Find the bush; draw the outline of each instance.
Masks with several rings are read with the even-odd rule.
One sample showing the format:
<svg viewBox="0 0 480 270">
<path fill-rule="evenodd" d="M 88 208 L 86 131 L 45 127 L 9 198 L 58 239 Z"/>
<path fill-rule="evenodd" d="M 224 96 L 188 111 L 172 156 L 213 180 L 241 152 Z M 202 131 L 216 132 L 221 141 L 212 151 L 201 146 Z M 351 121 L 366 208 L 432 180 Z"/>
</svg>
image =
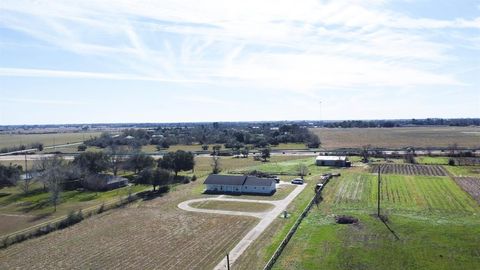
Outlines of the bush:
<svg viewBox="0 0 480 270">
<path fill-rule="evenodd" d="M 79 144 L 77 148 L 79 152 L 81 152 L 86 151 L 87 147 L 87 145 L 83 144 L 80 145 Z"/>
<path fill-rule="evenodd" d="M 448 165 L 453 166 L 455 166 L 455 160 L 451 158 L 450 158 L 448 162 Z"/>
<path fill-rule="evenodd" d="M 191 181 L 196 181 L 197 179 L 196 175 L 193 175 L 191 179 Z"/>
</svg>

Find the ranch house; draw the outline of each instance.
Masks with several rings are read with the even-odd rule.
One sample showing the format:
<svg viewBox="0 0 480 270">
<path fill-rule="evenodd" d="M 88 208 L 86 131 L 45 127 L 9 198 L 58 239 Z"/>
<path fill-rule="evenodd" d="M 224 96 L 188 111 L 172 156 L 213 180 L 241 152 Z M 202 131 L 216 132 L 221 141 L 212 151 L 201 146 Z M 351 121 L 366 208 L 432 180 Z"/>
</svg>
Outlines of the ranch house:
<svg viewBox="0 0 480 270">
<path fill-rule="evenodd" d="M 213 174 L 208 176 L 204 183 L 206 187 L 205 192 L 210 193 L 236 193 L 243 194 L 241 193 L 249 194 L 273 194 L 276 190 L 276 184 L 274 179 L 268 178 L 260 178 L 253 176 L 245 176 L 223 175 L 219 175 Z"/>
<path fill-rule="evenodd" d="M 318 166 L 322 166 L 341 167 L 349 167 L 352 165 L 346 156 L 317 156 L 316 159 L 316 165 Z"/>
</svg>

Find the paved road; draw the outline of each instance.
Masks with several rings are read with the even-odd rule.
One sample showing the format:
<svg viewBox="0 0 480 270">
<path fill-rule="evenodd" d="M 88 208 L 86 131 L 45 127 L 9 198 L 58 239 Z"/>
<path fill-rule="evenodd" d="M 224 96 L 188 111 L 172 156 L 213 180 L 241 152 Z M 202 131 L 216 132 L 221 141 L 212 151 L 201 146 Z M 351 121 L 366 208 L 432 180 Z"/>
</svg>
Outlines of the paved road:
<svg viewBox="0 0 480 270">
<path fill-rule="evenodd" d="M 207 213 L 215 214 L 238 215 L 255 217 L 260 219 L 260 222 L 241 239 L 239 243 L 229 252 L 230 258 L 230 265 L 233 265 L 235 262 L 241 255 L 263 232 L 276 218 L 278 218 L 287 207 L 305 188 L 307 184 L 299 185 L 284 199 L 275 201 L 255 200 L 251 200 L 232 198 L 224 198 L 221 196 L 214 198 L 210 198 L 196 199 L 183 202 L 178 205 L 178 207 L 184 210 L 189 211 Z M 188 204 L 201 201 L 208 201 L 208 200 L 231 201 L 265 203 L 273 204 L 274 208 L 270 211 L 257 213 L 234 211 L 218 210 L 201 209 L 190 207 Z M 227 269 L 227 262 L 225 257 L 213 270 L 220 270 Z M 280 185 L 291 185 L 288 183 L 284 182 Z"/>
</svg>

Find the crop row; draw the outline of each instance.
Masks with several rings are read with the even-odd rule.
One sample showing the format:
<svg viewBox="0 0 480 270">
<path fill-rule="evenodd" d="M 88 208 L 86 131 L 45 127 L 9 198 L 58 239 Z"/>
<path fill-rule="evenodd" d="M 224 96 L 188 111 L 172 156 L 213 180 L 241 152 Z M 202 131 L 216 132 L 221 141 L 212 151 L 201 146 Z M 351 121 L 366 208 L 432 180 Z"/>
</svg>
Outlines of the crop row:
<svg viewBox="0 0 480 270">
<path fill-rule="evenodd" d="M 371 172 L 376 173 L 380 170 L 380 174 L 390 174 L 411 175 L 437 176 L 448 176 L 447 172 L 443 166 L 437 165 L 427 165 L 405 164 L 380 164 L 371 166 Z"/>
<path fill-rule="evenodd" d="M 474 199 L 480 204 L 480 178 L 468 177 L 455 177 L 455 182 L 466 192 Z"/>
</svg>

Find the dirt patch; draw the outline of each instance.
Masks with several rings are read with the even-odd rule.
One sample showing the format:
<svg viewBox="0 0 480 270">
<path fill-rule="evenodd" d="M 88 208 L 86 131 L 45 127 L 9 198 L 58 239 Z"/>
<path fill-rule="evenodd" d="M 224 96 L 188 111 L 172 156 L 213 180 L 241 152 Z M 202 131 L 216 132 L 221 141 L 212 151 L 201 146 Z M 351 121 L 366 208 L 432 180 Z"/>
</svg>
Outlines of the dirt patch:
<svg viewBox="0 0 480 270">
<path fill-rule="evenodd" d="M 359 222 L 358 218 L 356 218 L 352 216 L 340 215 L 335 217 L 336 223 L 341 224 L 357 224 Z"/>
<path fill-rule="evenodd" d="M 480 178 L 470 177 L 455 177 L 454 179 L 457 184 L 475 200 L 480 204 Z"/>
</svg>

